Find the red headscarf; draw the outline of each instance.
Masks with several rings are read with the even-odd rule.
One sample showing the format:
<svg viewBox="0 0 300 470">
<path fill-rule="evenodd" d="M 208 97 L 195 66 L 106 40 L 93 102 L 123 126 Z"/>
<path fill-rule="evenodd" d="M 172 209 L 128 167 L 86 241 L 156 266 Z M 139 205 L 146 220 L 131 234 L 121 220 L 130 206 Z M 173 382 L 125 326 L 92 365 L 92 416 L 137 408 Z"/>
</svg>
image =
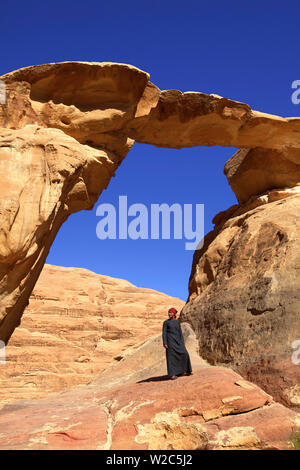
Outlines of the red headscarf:
<svg viewBox="0 0 300 470">
<path fill-rule="evenodd" d="M 171 308 L 167 311 L 170 313 L 172 313 L 176 314 L 177 312 L 177 310 L 176 309 L 172 307 L 173 308 Z"/>
</svg>

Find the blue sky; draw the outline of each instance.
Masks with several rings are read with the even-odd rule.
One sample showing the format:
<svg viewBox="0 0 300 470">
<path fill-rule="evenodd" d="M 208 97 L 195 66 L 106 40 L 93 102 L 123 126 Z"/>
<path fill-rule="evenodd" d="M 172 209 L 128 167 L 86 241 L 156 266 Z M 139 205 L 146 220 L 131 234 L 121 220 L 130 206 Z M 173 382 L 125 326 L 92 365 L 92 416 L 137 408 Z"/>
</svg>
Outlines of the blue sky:
<svg viewBox="0 0 300 470">
<path fill-rule="evenodd" d="M 160 88 L 213 93 L 247 103 L 254 109 L 284 116 L 299 116 L 300 106 L 291 103 L 291 83 L 300 78 L 298 48 L 300 36 L 300 3 L 296 1 L 280 2 L 254 0 L 249 3 L 234 1 L 152 1 L 148 3 L 137 1 L 115 1 L 107 2 L 88 0 L 83 2 L 53 1 L 47 5 L 41 2 L 29 0 L 25 2 L 1 3 L 1 24 L 0 75 L 30 65 L 71 60 L 123 62 L 134 65 L 150 73 L 150 80 Z M 116 173 L 109 186 L 103 193 L 92 211 L 84 211 L 72 215 L 62 227 L 50 251 L 47 262 L 58 265 L 84 267 L 99 273 L 126 279 L 138 286 L 149 287 L 186 299 L 193 252 L 185 250 L 185 240 L 99 240 L 96 236 L 96 226 L 99 219 L 96 215 L 96 207 L 102 202 L 117 204 L 119 195 L 127 195 L 129 204 L 142 203 L 149 207 L 151 203 L 205 204 L 205 234 L 212 229 L 211 220 L 215 214 L 235 203 L 236 199 L 223 174 L 223 165 L 237 149 L 217 147 L 199 147 L 178 150 L 158 148 L 136 143 Z"/>
</svg>

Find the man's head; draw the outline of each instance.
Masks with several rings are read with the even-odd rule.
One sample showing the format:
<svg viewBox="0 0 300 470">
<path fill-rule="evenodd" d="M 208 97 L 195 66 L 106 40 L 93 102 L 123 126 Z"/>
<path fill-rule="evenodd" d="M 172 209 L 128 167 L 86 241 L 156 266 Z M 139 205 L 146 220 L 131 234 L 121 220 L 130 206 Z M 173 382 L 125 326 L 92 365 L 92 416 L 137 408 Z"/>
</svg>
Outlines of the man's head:
<svg viewBox="0 0 300 470">
<path fill-rule="evenodd" d="M 172 307 L 172 309 L 171 307 L 168 311 L 169 318 L 175 318 L 176 316 L 177 311 L 176 309 Z"/>
</svg>

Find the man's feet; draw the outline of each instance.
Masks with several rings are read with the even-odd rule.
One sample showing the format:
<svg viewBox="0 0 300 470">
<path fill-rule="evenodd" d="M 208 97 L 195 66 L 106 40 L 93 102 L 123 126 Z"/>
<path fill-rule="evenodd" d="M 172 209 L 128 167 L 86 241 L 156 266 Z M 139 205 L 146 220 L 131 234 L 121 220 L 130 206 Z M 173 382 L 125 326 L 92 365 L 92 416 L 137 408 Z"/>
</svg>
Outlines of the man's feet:
<svg viewBox="0 0 300 470">
<path fill-rule="evenodd" d="M 178 376 L 174 375 L 176 376 L 172 376 L 171 375 L 170 380 L 174 380 L 178 378 L 180 376 L 186 376 L 193 375 L 191 371 L 191 373 L 184 372 L 182 373 Z"/>
</svg>

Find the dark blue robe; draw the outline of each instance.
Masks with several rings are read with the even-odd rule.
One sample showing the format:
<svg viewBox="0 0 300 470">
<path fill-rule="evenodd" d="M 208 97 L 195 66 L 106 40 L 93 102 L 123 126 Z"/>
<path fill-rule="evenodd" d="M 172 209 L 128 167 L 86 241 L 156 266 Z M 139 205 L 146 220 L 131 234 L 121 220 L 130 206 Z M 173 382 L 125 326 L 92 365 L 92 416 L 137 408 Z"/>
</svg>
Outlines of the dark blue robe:
<svg viewBox="0 0 300 470">
<path fill-rule="evenodd" d="M 162 334 L 163 344 L 167 344 L 169 348 L 166 348 L 166 358 L 168 375 L 171 376 L 179 375 L 185 372 L 191 375 L 192 369 L 189 354 L 185 346 L 182 332 L 181 328 L 180 321 L 176 319 L 168 319 L 163 322 Z"/>
</svg>

